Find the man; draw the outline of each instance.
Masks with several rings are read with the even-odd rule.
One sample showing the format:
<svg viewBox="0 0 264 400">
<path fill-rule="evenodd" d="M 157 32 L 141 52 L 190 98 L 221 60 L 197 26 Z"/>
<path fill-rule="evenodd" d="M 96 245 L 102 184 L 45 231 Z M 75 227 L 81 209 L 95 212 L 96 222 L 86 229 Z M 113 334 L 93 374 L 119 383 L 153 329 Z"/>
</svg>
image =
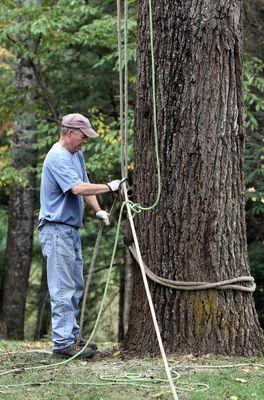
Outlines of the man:
<svg viewBox="0 0 264 400">
<path fill-rule="evenodd" d="M 81 114 L 74 113 L 63 117 L 59 141 L 55 143 L 46 156 L 43 166 L 41 181 L 39 227 L 39 236 L 43 255 L 47 261 L 47 277 L 51 303 L 53 353 L 69 357 L 78 353 L 85 343 L 79 336 L 79 327 L 76 320 L 79 313 L 79 301 L 83 293 L 84 286 L 83 279 L 83 263 L 80 236 L 78 229 L 82 226 L 83 218 L 84 201 L 96 212 L 96 216 L 104 220 L 105 224 L 110 224 L 108 213 L 100 208 L 96 195 L 118 190 L 120 181 L 115 180 L 107 184 L 96 184 L 90 183 L 87 176 L 83 154 L 80 150 L 87 140 L 99 136 L 91 127 L 89 120 Z M 80 356 L 86 358 L 91 357 L 96 349 L 95 343 L 91 343 Z"/>
</svg>

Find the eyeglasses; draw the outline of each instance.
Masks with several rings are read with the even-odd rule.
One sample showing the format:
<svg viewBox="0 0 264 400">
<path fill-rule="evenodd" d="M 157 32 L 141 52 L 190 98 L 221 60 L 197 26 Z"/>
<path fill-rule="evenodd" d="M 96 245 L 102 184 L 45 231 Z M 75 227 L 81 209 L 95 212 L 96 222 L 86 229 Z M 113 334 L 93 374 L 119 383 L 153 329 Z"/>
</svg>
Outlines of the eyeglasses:
<svg viewBox="0 0 264 400">
<path fill-rule="evenodd" d="M 80 131 L 82 135 L 82 139 L 85 140 L 87 140 L 88 139 L 86 135 L 81 131 Z"/>
<path fill-rule="evenodd" d="M 82 132 L 81 128 L 71 127 L 62 126 L 65 128 L 68 128 L 67 132 L 70 130 L 76 133 L 77 133 L 77 131 L 81 133 L 82 137 L 83 140 L 87 140 L 88 139 L 87 135 L 86 135 Z"/>
<path fill-rule="evenodd" d="M 82 137 L 83 140 L 87 140 L 88 138 L 81 130 L 80 128 L 73 128 L 76 129 L 81 133 Z"/>
</svg>

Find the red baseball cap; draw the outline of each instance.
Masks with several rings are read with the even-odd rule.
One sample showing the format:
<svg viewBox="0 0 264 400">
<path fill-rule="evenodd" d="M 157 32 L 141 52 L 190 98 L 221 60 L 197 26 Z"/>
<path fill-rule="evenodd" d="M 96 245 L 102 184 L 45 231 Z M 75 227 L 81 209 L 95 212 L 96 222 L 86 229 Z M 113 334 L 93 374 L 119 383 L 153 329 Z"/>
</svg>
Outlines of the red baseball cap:
<svg viewBox="0 0 264 400">
<path fill-rule="evenodd" d="M 75 128 L 79 129 L 82 133 L 89 137 L 94 138 L 99 136 L 97 132 L 92 129 L 89 119 L 82 115 L 83 114 L 75 113 L 71 113 L 73 114 L 68 114 L 63 117 L 62 119 L 62 123 L 61 123 L 63 127 L 71 128 Z"/>
</svg>

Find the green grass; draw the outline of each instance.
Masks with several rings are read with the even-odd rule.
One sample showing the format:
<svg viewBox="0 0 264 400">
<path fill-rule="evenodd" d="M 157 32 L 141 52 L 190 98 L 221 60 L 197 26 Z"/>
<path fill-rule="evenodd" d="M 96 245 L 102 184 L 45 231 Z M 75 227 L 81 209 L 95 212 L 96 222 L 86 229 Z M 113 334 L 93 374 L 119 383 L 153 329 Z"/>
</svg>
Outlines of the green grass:
<svg viewBox="0 0 264 400">
<path fill-rule="evenodd" d="M 26 399 L 65 400 L 137 400 L 156 399 L 167 400 L 172 399 L 169 386 L 162 382 L 155 382 L 156 377 L 166 379 L 161 358 L 146 357 L 141 359 L 129 356 L 108 344 L 100 346 L 101 351 L 94 359 L 89 361 L 75 360 L 68 364 L 51 369 L 22 371 L 6 375 L 0 376 L 0 400 L 22 400 Z M 234 400 L 264 400 L 263 365 L 264 359 L 229 357 L 208 355 L 199 358 L 189 355 L 187 356 L 175 357 L 169 356 L 170 367 L 174 367 L 179 376 L 174 375 L 177 392 L 180 400 L 221 400 L 225 399 Z M 53 363 L 62 360 L 45 353 L 31 353 L 15 354 L 14 351 L 26 351 L 30 349 L 50 350 L 50 343 L 44 342 L 13 342 L 1 341 L 0 346 L 0 367 L 1 371 L 12 369 Z M 198 366 L 227 365 L 251 362 L 251 365 L 232 368 L 203 369 Z M 115 379 L 125 377 L 125 373 L 129 375 L 123 385 L 114 385 L 102 378 Z M 139 374 L 141 382 L 134 382 L 129 379 L 132 373 Z M 19 385 L 14 387 L 2 386 L 1 385 Z M 29 386 L 18 386 L 29 382 Z M 147 387 L 140 387 L 141 383 Z M 262 367 L 256 365 L 262 363 Z M 201 388 L 206 389 L 200 392 Z M 202 384 L 208 386 L 198 386 Z"/>
</svg>

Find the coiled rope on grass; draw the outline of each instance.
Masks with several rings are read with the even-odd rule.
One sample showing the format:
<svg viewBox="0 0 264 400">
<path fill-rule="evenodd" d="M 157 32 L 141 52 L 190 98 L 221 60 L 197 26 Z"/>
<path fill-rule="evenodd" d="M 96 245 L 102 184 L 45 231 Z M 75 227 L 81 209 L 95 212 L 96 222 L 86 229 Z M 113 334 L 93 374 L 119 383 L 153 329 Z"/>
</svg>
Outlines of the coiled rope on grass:
<svg viewBox="0 0 264 400">
<path fill-rule="evenodd" d="M 113 386 L 133 386 L 144 389 L 153 390 L 162 390 L 162 394 L 168 393 L 167 379 L 152 374 L 156 371 L 163 369 L 162 365 L 156 365 L 151 375 L 146 373 L 140 374 L 135 372 L 131 373 L 99 375 L 98 378 L 101 382 L 87 381 L 83 382 L 73 381 L 47 381 L 27 382 L 16 384 L 0 384 L 0 393 L 7 394 L 11 392 L 2 390 L 4 389 L 8 390 L 13 388 L 34 386 L 49 385 L 80 386 L 102 387 Z M 188 365 L 177 364 L 170 367 L 170 370 L 173 377 L 173 381 L 177 390 L 182 393 L 193 391 L 204 391 L 210 389 L 210 385 L 205 383 L 197 382 L 190 382 L 190 380 L 180 380 L 181 376 L 181 370 L 218 370 L 240 368 L 245 367 L 264 368 L 264 364 L 262 363 L 246 362 L 248 363 L 209 365 L 187 364 Z M 88 368 L 85 366 L 78 366 L 78 369 L 83 368 Z M 7 354 L 5 353 L 0 353 L 0 356 Z M 9 352 L 9 354 L 17 354 L 17 352 L 13 353 Z"/>
</svg>

